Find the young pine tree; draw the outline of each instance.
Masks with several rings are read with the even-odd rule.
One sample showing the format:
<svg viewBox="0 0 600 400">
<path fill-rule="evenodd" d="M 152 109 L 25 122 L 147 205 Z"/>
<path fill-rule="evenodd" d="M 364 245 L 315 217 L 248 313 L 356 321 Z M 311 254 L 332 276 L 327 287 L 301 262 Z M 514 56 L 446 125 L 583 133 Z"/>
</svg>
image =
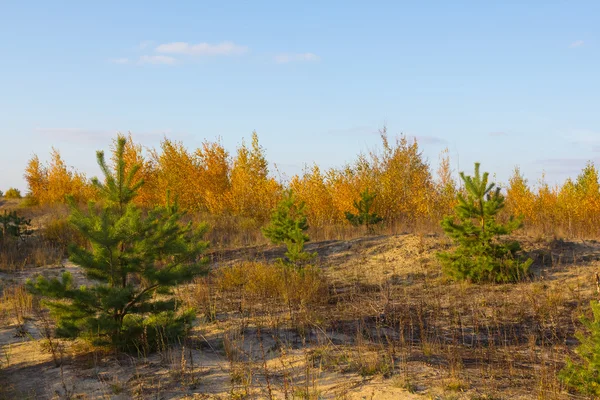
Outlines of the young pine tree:
<svg viewBox="0 0 600 400">
<path fill-rule="evenodd" d="M 127 166 L 123 156 L 126 141 L 121 136 L 117 143 L 114 171 L 106 165 L 103 152 L 97 152 L 98 163 L 104 175 L 104 182 L 94 179 L 93 183 L 100 193 L 101 204 L 89 203 L 87 210 L 80 210 L 72 197 L 69 202 L 71 210 L 70 221 L 89 242 L 88 248 L 70 245 L 70 259 L 82 268 L 88 278 L 96 283 L 92 285 L 75 286 L 72 276 L 67 272 L 59 279 L 49 279 L 39 276 L 36 281 L 28 281 L 28 287 L 34 293 L 42 296 L 57 321 L 57 334 L 64 337 L 84 337 L 96 344 L 108 344 L 126 350 L 151 350 L 158 345 L 182 335 L 194 316 L 192 311 L 181 310 L 172 293 L 172 288 L 181 283 L 189 281 L 203 270 L 203 260 L 199 257 L 209 244 L 200 240 L 206 229 L 205 224 L 195 229 L 191 224 L 183 225 L 180 220 L 183 214 L 167 199 L 167 204 L 153 209 L 146 213 L 132 203 L 144 181 L 135 179 L 140 166 Z"/>
<path fill-rule="evenodd" d="M 591 301 L 591 307 L 593 315 L 593 320 L 584 317 L 581 320 L 584 326 L 589 333 L 587 335 L 583 332 L 576 333 L 576 337 L 580 342 L 579 346 L 575 350 L 581 360 L 575 361 L 568 359 L 566 365 L 560 373 L 559 377 L 566 385 L 566 386 L 579 392 L 596 398 L 600 398 L 600 304 L 595 301 Z"/>
<path fill-rule="evenodd" d="M 284 243 L 288 249 L 285 255 L 290 265 L 298 266 L 314 257 L 315 253 L 309 253 L 304 251 L 304 243 L 308 241 L 309 237 L 304 233 L 308 228 L 307 218 L 304 210 L 305 204 L 297 201 L 292 191 L 290 190 L 284 192 L 284 196 L 272 213 L 270 225 L 262 229 L 263 235 L 274 244 L 278 245 Z"/>
<path fill-rule="evenodd" d="M 15 238 L 23 240 L 28 236 L 32 234 L 33 230 L 30 229 L 31 225 L 31 220 L 18 216 L 17 212 L 5 210 L 3 214 L 0 217 L 0 244 L 4 244 L 5 239 L 10 238 Z"/>
<path fill-rule="evenodd" d="M 446 216 L 441 223 L 444 232 L 457 244 L 457 248 L 451 252 L 440 253 L 439 257 L 447 274 L 456 279 L 465 279 L 476 282 L 482 281 L 493 282 L 513 282 L 524 278 L 528 273 L 532 259 L 523 260 L 517 253 L 520 249 L 519 242 L 500 242 L 500 237 L 508 234 L 521 227 L 521 220 L 511 217 L 507 223 L 503 224 L 496 221 L 497 214 L 504 206 L 504 199 L 498 187 L 493 183 L 489 183 L 489 176 L 487 172 L 480 174 L 480 164 L 475 162 L 475 176 L 468 176 L 461 171 L 460 175 L 465 187 L 465 194 L 458 194 L 458 203 L 455 209 L 455 216 Z"/>
<path fill-rule="evenodd" d="M 346 219 L 354 226 L 365 225 L 368 234 L 373 233 L 375 225 L 383 221 L 383 218 L 371 211 L 376 195 L 375 193 L 369 193 L 368 188 L 360 193 L 360 201 L 354 201 L 354 206 L 358 213 L 354 214 L 349 212 L 345 212 Z"/>
</svg>

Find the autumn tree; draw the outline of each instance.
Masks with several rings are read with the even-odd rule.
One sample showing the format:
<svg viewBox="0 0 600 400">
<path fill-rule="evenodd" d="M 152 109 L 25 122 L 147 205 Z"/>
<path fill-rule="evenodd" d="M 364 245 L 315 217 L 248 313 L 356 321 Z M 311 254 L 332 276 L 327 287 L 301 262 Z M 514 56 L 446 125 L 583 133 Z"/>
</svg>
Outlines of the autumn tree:
<svg viewBox="0 0 600 400">
<path fill-rule="evenodd" d="M 136 177 L 141 165 L 127 165 L 124 156 L 126 139 L 122 136 L 117 139 L 114 168 L 107 166 L 103 151 L 97 152 L 97 160 L 105 179 L 93 179 L 102 201 L 101 205 L 90 202 L 88 209 L 80 209 L 71 195 L 69 203 L 71 211 L 70 221 L 89 242 L 89 247 L 70 246 L 70 259 L 82 268 L 86 275 L 95 284 L 76 286 L 70 273 L 65 271 L 60 279 L 38 276 L 36 280 L 27 282 L 29 290 L 43 297 L 57 321 L 57 334 L 66 337 L 83 337 L 97 344 L 108 344 L 128 350 L 148 350 L 165 341 L 181 337 L 193 318 L 193 311 L 183 310 L 171 291 L 178 284 L 189 281 L 203 271 L 201 254 L 209 244 L 200 239 L 206 230 L 205 224 L 195 228 L 190 224 L 181 224 L 182 212 L 167 199 L 165 206 L 158 206 L 146 213 L 134 204 L 134 200 L 144 182 Z"/>
<path fill-rule="evenodd" d="M 215 215 L 222 215 L 228 210 L 227 203 L 227 193 L 231 189 L 230 172 L 230 155 L 219 141 L 215 142 L 204 141 L 201 148 L 197 149 L 195 154 L 197 158 L 200 169 L 199 191 L 201 191 L 204 203 L 208 212 Z"/>
<path fill-rule="evenodd" d="M 257 133 L 253 131 L 250 149 L 244 143 L 238 148 L 231 172 L 231 186 L 228 195 L 228 199 L 232 212 L 236 215 L 254 219 L 258 222 L 266 221 L 271 211 L 274 207 L 280 195 L 281 188 L 273 178 L 269 177 L 268 164 L 265 155 L 264 149 L 260 146 Z"/>
<path fill-rule="evenodd" d="M 409 223 L 414 223 L 426 219 L 432 215 L 435 196 L 435 190 L 429 165 L 423 159 L 422 154 L 416 139 L 411 142 L 403 135 L 398 138 L 394 144 L 390 143 L 385 128 L 381 133 L 383 148 L 382 154 L 373 156 L 377 174 L 378 210 L 387 221 L 399 220 Z"/>
<path fill-rule="evenodd" d="M 456 203 L 456 198 L 457 192 L 456 183 L 452 175 L 452 171 L 447 147 L 440 155 L 440 160 L 437 173 L 438 179 L 435 185 L 436 190 L 435 203 L 435 210 L 436 208 L 438 218 L 440 218 L 451 213 Z"/>
<path fill-rule="evenodd" d="M 162 201 L 167 188 L 158 188 L 158 173 L 155 160 L 151 157 L 144 156 L 144 151 L 142 145 L 135 143 L 131 133 L 124 135 L 119 133 L 112 143 L 111 148 L 111 160 L 115 165 L 118 161 L 118 143 L 121 138 L 125 138 L 125 146 L 123 150 L 123 157 L 126 167 L 125 173 L 128 174 L 130 169 L 136 166 L 140 166 L 135 176 L 137 180 L 143 180 L 144 184 L 139 189 L 134 201 L 136 205 L 148 208 L 151 208 Z"/>
<path fill-rule="evenodd" d="M 521 173 L 519 168 L 516 167 L 509 181 L 506 198 L 507 209 L 511 215 L 521 216 L 525 220 L 531 223 L 537 222 L 535 212 L 535 197 L 533 193 L 529 188 L 526 180 Z"/>
<path fill-rule="evenodd" d="M 202 192 L 198 189 L 197 184 L 200 179 L 200 169 L 196 159 L 187 149 L 182 142 L 177 142 L 164 138 L 160 146 L 160 152 L 154 151 L 152 153 L 158 169 L 158 191 L 163 193 L 169 190 L 173 196 L 177 198 L 182 208 L 195 211 L 205 209 L 205 205 L 202 196 Z"/>
<path fill-rule="evenodd" d="M 308 220 L 313 227 L 323 227 L 338 222 L 336 219 L 338 213 L 333 201 L 333 196 L 331 192 L 325 176 L 321 172 L 320 168 L 315 164 L 312 168 L 306 169 L 301 177 L 294 176 L 291 181 L 289 187 L 295 194 L 298 199 L 306 204 L 306 212 Z"/>
<path fill-rule="evenodd" d="M 3 197 L 7 199 L 21 199 L 22 197 L 20 190 L 16 188 L 10 188 L 6 190 Z"/>
<path fill-rule="evenodd" d="M 94 198 L 96 194 L 94 188 L 87 179 L 85 175 L 67 166 L 58 150 L 53 148 L 51 154 L 51 159 L 48 165 L 42 165 L 36 154 L 28 162 L 24 176 L 28 184 L 28 197 L 32 199 L 34 203 L 44 204 L 65 203 L 67 197 L 71 196 L 77 201 L 86 201 Z"/>
<path fill-rule="evenodd" d="M 28 188 L 27 196 L 33 199 L 37 203 L 41 203 L 45 202 L 49 188 L 48 175 L 47 168 L 44 167 L 36 154 L 28 161 L 24 176 L 26 180 Z"/>
</svg>

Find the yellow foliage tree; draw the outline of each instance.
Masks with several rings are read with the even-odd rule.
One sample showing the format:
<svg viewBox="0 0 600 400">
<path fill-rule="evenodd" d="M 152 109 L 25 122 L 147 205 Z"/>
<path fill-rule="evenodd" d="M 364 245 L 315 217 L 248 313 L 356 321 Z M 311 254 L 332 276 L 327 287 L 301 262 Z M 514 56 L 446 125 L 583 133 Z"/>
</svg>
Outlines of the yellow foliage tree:
<svg viewBox="0 0 600 400">
<path fill-rule="evenodd" d="M 440 155 L 440 161 L 437 173 L 438 179 L 435 185 L 436 187 L 435 193 L 436 197 L 434 204 L 438 220 L 447 215 L 451 214 L 457 202 L 457 192 L 456 183 L 452 175 L 452 170 L 450 164 L 449 152 L 447 148 L 442 151 Z"/>
<path fill-rule="evenodd" d="M 535 205 L 535 196 L 528 186 L 526 180 L 522 175 L 519 168 L 516 167 L 509 181 L 509 185 L 507 189 L 506 202 L 509 215 L 522 216 L 527 224 L 536 224 L 538 221 Z"/>
<path fill-rule="evenodd" d="M 200 149 L 196 149 L 196 156 L 201 169 L 200 174 L 200 190 L 202 191 L 203 201 L 210 213 L 217 215 L 221 215 L 227 211 L 227 204 L 226 200 L 227 194 L 231 187 L 230 176 L 230 163 L 229 154 L 219 141 L 215 142 L 204 141 Z"/>
<path fill-rule="evenodd" d="M 376 212 L 388 221 L 392 220 L 406 222 L 410 224 L 426 219 L 433 215 L 435 196 L 435 189 L 429 166 L 423 159 L 416 139 L 410 143 L 405 135 L 397 139 L 394 145 L 390 144 L 385 129 L 381 134 L 383 145 L 383 154 L 375 157 L 375 168 L 378 172 L 378 208 Z"/>
<path fill-rule="evenodd" d="M 48 190 L 48 173 L 47 169 L 40 161 L 38 156 L 34 155 L 28 162 L 24 174 L 28 187 L 28 191 L 27 195 L 36 202 L 42 204 L 46 202 Z"/>
<path fill-rule="evenodd" d="M 263 148 L 259 145 L 257 132 L 253 132 L 250 150 L 244 143 L 238 148 L 231 172 L 231 185 L 227 197 L 231 210 L 235 215 L 252 218 L 261 223 L 267 220 L 281 195 L 281 185 L 268 175 L 268 165 Z"/>
<path fill-rule="evenodd" d="M 117 151 L 117 146 L 119 138 L 126 138 L 126 143 L 124 149 L 123 157 L 126 163 L 126 176 L 129 172 L 128 168 L 135 165 L 139 165 L 141 169 L 135 174 L 136 180 L 133 184 L 140 180 L 145 181 L 139 190 L 137 195 L 134 200 L 135 205 L 149 208 L 164 202 L 165 196 L 165 192 L 161 193 L 158 187 L 158 173 L 155 160 L 152 158 L 144 158 L 142 144 L 136 144 L 133 140 L 131 133 L 126 136 L 119 133 L 112 143 L 111 149 L 113 165 L 116 165 Z"/>
<path fill-rule="evenodd" d="M 302 177 L 294 176 L 290 182 L 290 187 L 299 201 L 304 202 L 309 225 L 315 227 L 321 227 L 333 224 L 339 222 L 339 212 L 335 207 L 332 194 L 325 180 L 325 176 L 321 173 L 320 168 L 315 164 L 312 168 L 304 170 Z"/>
<path fill-rule="evenodd" d="M 164 138 L 160 146 L 161 152 L 152 151 L 152 156 L 157 168 L 157 186 L 156 190 L 164 197 L 168 190 L 173 198 L 177 198 L 180 206 L 185 209 L 195 211 L 206 210 L 206 205 L 202 197 L 202 193 L 199 188 L 201 184 L 201 169 L 195 156 L 189 153 L 187 149 L 182 142 L 177 142 Z"/>
</svg>

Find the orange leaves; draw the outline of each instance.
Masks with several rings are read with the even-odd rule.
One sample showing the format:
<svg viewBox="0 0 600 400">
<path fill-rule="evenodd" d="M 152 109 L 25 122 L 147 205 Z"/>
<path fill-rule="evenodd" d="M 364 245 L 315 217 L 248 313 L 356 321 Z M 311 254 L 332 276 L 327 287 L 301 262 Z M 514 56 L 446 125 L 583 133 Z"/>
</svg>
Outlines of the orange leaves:
<svg viewBox="0 0 600 400">
<path fill-rule="evenodd" d="M 200 183 L 200 175 L 201 171 L 199 163 L 195 155 L 189 152 L 182 142 L 175 142 L 166 138 L 161 142 L 160 149 L 160 153 L 155 150 L 151 152 L 157 175 L 156 201 L 164 201 L 167 191 L 170 191 L 172 198 L 177 198 L 179 205 L 185 209 L 197 211 L 206 209 L 206 205 L 202 197 L 202 193 L 199 187 Z"/>
<path fill-rule="evenodd" d="M 440 155 L 440 161 L 437 174 L 439 179 L 436 183 L 436 198 L 435 207 L 439 219 L 440 219 L 447 215 L 451 214 L 457 202 L 456 198 L 457 192 L 456 183 L 452 176 L 452 172 L 450 164 L 450 160 L 447 147 Z"/>
<path fill-rule="evenodd" d="M 256 219 L 258 221 L 266 221 L 270 215 L 271 211 L 275 206 L 281 194 L 282 188 L 274 179 L 268 176 L 268 164 L 263 149 L 258 142 L 258 135 L 253 131 L 252 138 L 252 144 L 249 150 L 244 142 L 238 149 L 231 171 L 231 184 L 227 196 L 227 201 L 233 214 Z"/>
<path fill-rule="evenodd" d="M 394 146 L 390 146 L 385 130 L 381 134 L 384 147 L 383 152 L 380 156 L 373 154 L 375 175 L 380 186 L 376 189 L 378 197 L 377 213 L 383 216 L 387 220 L 395 219 L 413 223 L 431 216 L 434 210 L 435 190 L 429 165 L 424 161 L 416 140 L 410 143 L 404 135 L 398 138 Z"/>
<path fill-rule="evenodd" d="M 567 179 L 562 186 L 551 187 L 542 180 L 539 184 L 536 192 L 531 190 L 517 168 L 509 183 L 507 194 L 507 203 L 510 211 L 515 214 L 524 216 L 526 226 L 537 228 L 547 234 L 563 233 L 572 237 L 597 236 L 600 228 L 600 188 L 598 171 L 591 162 L 586 166 L 575 180 Z"/>
<path fill-rule="evenodd" d="M 392 141 L 383 128 L 380 149 L 358 155 L 353 162 L 345 166 L 324 171 L 316 165 L 306 169 L 300 176 L 294 176 L 286 186 L 269 175 L 269 163 L 254 131 L 249 145 L 243 142 L 231 156 L 219 141 L 204 141 L 199 149 L 188 149 L 183 143 L 164 138 L 158 149 L 146 150 L 128 135 L 125 151 L 127 165 L 142 165 L 135 178 L 145 181 L 135 201 L 139 206 L 150 207 L 164 202 L 168 191 L 179 200 L 180 206 L 191 211 L 223 216 L 241 217 L 247 226 L 256 227 L 268 220 L 284 189 L 289 188 L 305 203 L 309 225 L 316 228 L 348 223 L 343 213 L 354 210 L 353 203 L 365 189 L 377 195 L 372 211 L 383 217 L 388 225 L 414 226 L 424 222 L 430 226 L 437 226 L 441 218 L 451 212 L 456 203 L 457 190 L 447 150 L 441 153 L 436 180 L 432 174 L 429 164 L 423 157 L 417 141 L 402 136 Z M 551 187 L 543 181 L 531 188 L 517 167 L 510 179 L 507 191 L 507 215 L 524 215 L 526 227 L 541 229 L 545 233 L 565 233 L 572 236 L 584 235 L 597 236 L 600 232 L 600 187 L 598 170 L 590 162 L 575 180 L 568 180 L 560 187 Z M 28 162 L 25 173 L 30 195 L 41 203 L 64 202 L 65 195 L 72 194 L 79 200 L 94 198 L 95 192 L 84 175 L 67 166 L 56 149 L 52 151 L 50 163 L 44 165 L 36 155 Z"/>
<path fill-rule="evenodd" d="M 203 194 L 204 202 L 208 211 L 213 214 L 220 215 L 226 212 L 228 208 L 226 201 L 227 192 L 230 190 L 231 184 L 229 177 L 230 161 L 229 154 L 219 142 L 210 143 L 212 142 L 205 141 L 200 149 L 197 149 L 195 154 L 199 163 L 201 170 L 199 183 Z"/>
<path fill-rule="evenodd" d="M 128 174 L 132 166 L 139 164 L 140 168 L 136 174 L 133 184 L 137 183 L 140 179 L 144 181 L 144 185 L 139 189 L 137 197 L 134 199 L 134 203 L 139 206 L 150 207 L 158 202 L 164 202 L 164 196 L 159 197 L 157 192 L 158 182 L 158 177 L 154 159 L 148 159 L 143 156 L 143 149 L 141 145 L 134 143 L 131 134 L 128 134 L 123 156 L 126 164 L 125 174 Z M 111 159 L 115 164 L 116 150 L 116 144 L 119 136 L 114 140 L 111 149 L 113 154 Z"/>
<path fill-rule="evenodd" d="M 47 168 L 42 165 L 37 155 L 35 155 L 28 161 L 24 175 L 27 182 L 29 190 L 28 195 L 40 202 L 45 195 L 48 189 L 48 175 Z"/>
<path fill-rule="evenodd" d="M 85 175 L 67 167 L 60 155 L 59 151 L 53 148 L 51 155 L 51 162 L 47 165 L 42 165 L 37 155 L 34 155 L 26 167 L 25 176 L 29 190 L 29 195 L 40 204 L 48 204 L 65 202 L 66 196 L 71 195 L 78 201 L 85 201 L 95 196 L 95 190 L 88 181 Z"/>
<path fill-rule="evenodd" d="M 535 197 L 534 195 L 527 185 L 527 182 L 522 175 L 519 168 L 516 167 L 511 178 L 509 180 L 509 186 L 507 189 L 507 200 L 506 204 L 510 214 L 516 216 L 523 216 L 525 220 L 534 222 L 536 220 Z"/>
<path fill-rule="evenodd" d="M 401 137 L 391 144 L 384 129 L 381 136 L 383 147 L 382 153 L 372 152 L 367 155 L 361 154 L 354 163 L 341 169 L 331 169 L 323 175 L 317 166 L 305 172 L 302 177 L 294 177 L 289 185 L 299 198 L 305 201 L 309 224 L 313 226 L 321 226 L 334 223 L 347 223 L 344 213 L 354 211 L 354 203 L 359 197 L 361 192 L 367 189 L 377 195 L 374 205 L 374 212 L 384 217 L 387 223 L 391 223 L 396 221 L 413 223 L 424 219 L 431 218 L 438 194 L 434 185 L 428 164 L 424 161 L 416 141 L 409 143 L 406 137 Z M 444 181 L 448 197 L 454 194 L 451 176 Z M 452 203 L 449 198 L 446 203 Z"/>
<path fill-rule="evenodd" d="M 332 194 L 318 166 L 314 165 L 311 169 L 306 169 L 301 177 L 294 176 L 289 184 L 297 199 L 304 202 L 306 206 L 305 210 L 310 225 L 316 227 L 321 227 L 332 224 L 340 220 L 339 211 L 335 207 Z"/>
</svg>

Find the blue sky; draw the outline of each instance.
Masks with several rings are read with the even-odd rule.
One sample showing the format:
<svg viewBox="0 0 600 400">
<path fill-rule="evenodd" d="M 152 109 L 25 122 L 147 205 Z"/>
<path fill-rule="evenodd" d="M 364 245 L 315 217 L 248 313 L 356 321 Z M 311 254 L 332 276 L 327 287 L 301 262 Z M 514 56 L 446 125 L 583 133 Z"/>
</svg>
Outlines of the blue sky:
<svg viewBox="0 0 600 400">
<path fill-rule="evenodd" d="M 449 147 L 454 169 L 471 170 L 474 160 L 505 182 L 517 164 L 533 184 L 545 170 L 547 182 L 561 182 L 568 176 L 575 176 L 588 160 L 600 161 L 600 1 L 489 2 L 265 1 L 242 2 L 62 1 L 2 1 L 0 11 L 0 189 L 14 186 L 24 189 L 23 168 L 34 152 L 46 161 L 52 145 L 60 150 L 68 164 L 96 176 L 94 150 L 106 148 L 116 131 L 131 131 L 136 140 L 147 146 L 157 146 L 164 134 L 195 149 L 204 139 L 221 139 L 230 152 L 256 129 L 270 161 L 288 175 L 300 172 L 304 164 L 316 162 L 323 167 L 338 166 L 379 145 L 378 129 L 386 123 L 391 136 L 402 133 L 419 138 L 424 153 L 435 169 L 440 150 Z"/>
</svg>

